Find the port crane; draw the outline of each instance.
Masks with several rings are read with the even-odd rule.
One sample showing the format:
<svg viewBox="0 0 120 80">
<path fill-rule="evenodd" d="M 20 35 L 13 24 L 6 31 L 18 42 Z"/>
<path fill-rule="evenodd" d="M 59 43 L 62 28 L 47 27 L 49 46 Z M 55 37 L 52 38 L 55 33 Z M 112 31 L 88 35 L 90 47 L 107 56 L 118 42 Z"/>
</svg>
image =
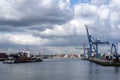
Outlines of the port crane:
<svg viewBox="0 0 120 80">
<path fill-rule="evenodd" d="M 89 44 L 88 57 L 91 58 L 92 57 L 93 49 L 96 54 L 96 56 L 97 58 L 99 53 L 98 50 L 98 45 L 101 44 L 110 44 L 106 41 L 107 42 L 103 42 L 98 39 L 96 39 L 90 34 L 89 33 L 87 25 L 85 25 L 88 39 Z"/>
<path fill-rule="evenodd" d="M 115 44 L 112 44 L 111 47 L 111 52 L 115 58 L 115 61 L 119 61 L 119 59 L 120 55 L 118 54 L 117 49 Z"/>
</svg>

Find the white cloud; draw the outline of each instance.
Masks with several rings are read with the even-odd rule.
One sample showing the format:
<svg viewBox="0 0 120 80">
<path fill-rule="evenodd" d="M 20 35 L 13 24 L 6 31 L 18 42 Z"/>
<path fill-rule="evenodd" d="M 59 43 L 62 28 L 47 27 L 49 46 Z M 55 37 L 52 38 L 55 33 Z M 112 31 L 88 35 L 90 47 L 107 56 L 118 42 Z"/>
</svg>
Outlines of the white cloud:
<svg viewBox="0 0 120 80">
<path fill-rule="evenodd" d="M 94 35 L 95 38 L 98 38 L 104 40 L 108 40 L 112 42 L 119 42 L 120 38 L 117 34 L 120 34 L 120 7 L 119 2 L 120 4 L 120 0 L 95 0 L 91 0 L 91 2 L 87 3 L 78 3 L 73 6 L 74 7 L 70 7 L 70 0 L 10 0 L 12 1 L 6 0 L 0 0 L 0 31 L 6 31 L 2 33 L 0 39 L 1 37 L 0 43 L 4 40 L 18 45 L 30 45 L 49 46 L 74 46 L 83 44 L 83 42 L 87 42 L 87 40 L 86 31 L 84 25 L 88 25 L 90 33 Z M 17 34 L 16 35 L 11 33 L 12 32 L 16 32 Z M 9 32 L 6 36 L 7 30 Z M 6 25 L 8 26 L 3 26 Z"/>
<path fill-rule="evenodd" d="M 40 37 L 36 37 L 29 34 L 1 34 L 0 37 L 1 35 L 0 39 L 0 43 L 1 43 L 7 40 L 8 41 L 15 44 L 20 45 L 33 45 L 40 46 L 46 43 L 47 42 L 49 41 L 46 39 L 41 39 Z M 4 36 L 3 37 L 3 35 L 4 35 Z"/>
<path fill-rule="evenodd" d="M 111 0 L 111 3 L 109 4 L 110 12 L 111 13 L 110 16 L 110 21 L 112 28 L 117 30 L 118 28 L 119 30 L 120 21 L 120 17 L 119 19 L 120 15 L 120 4 L 119 6 L 120 0 L 115 0 L 117 1 Z"/>
<path fill-rule="evenodd" d="M 120 0 L 110 0 L 110 2 L 109 6 L 112 10 L 116 11 L 120 11 L 120 4 L 119 6 Z"/>
<path fill-rule="evenodd" d="M 46 29 L 45 31 L 41 32 L 38 33 L 41 35 L 55 37 L 61 37 L 59 38 L 64 39 L 64 37 L 77 36 L 75 37 L 79 36 L 80 37 L 85 36 L 84 39 L 82 38 L 84 40 L 86 36 L 86 32 L 85 27 L 84 25 L 88 25 L 89 28 L 91 33 L 92 34 L 97 38 L 105 40 L 110 40 L 111 42 L 114 38 L 118 39 L 117 35 L 115 34 L 120 33 L 116 30 L 119 29 L 119 21 L 118 23 L 119 18 L 119 14 L 118 13 L 117 14 L 118 10 L 115 15 L 113 14 L 114 10 L 109 7 L 111 4 L 105 4 L 101 3 L 101 5 L 98 5 L 100 6 L 93 4 L 95 5 L 91 4 L 81 3 L 80 4 L 76 4 L 74 7 L 74 18 L 72 20 L 65 24 L 61 25 L 54 25 L 56 26 L 52 29 Z M 113 30 L 113 28 L 114 27 L 117 29 Z M 115 27 L 117 27 L 118 25 L 118 28 Z M 70 42 L 72 41 L 67 41 Z M 114 30 L 114 34 L 113 32 Z M 111 41 L 110 39 L 111 37 Z M 80 44 L 79 42 L 78 44 Z"/>
<path fill-rule="evenodd" d="M 109 4 L 109 0 L 91 0 L 91 4 L 97 6 L 104 5 L 105 4 Z"/>
<path fill-rule="evenodd" d="M 39 44 L 42 40 L 40 38 L 36 38 L 30 35 L 10 35 L 9 41 L 10 39 L 10 41 L 20 45 L 26 45 L 24 44 L 30 45 L 28 44 L 32 45 L 36 45 Z"/>
<path fill-rule="evenodd" d="M 99 7 L 98 11 L 98 15 L 100 19 L 101 20 L 105 20 L 109 18 L 109 13 L 110 15 L 108 6 L 104 5 L 103 5 Z"/>
</svg>

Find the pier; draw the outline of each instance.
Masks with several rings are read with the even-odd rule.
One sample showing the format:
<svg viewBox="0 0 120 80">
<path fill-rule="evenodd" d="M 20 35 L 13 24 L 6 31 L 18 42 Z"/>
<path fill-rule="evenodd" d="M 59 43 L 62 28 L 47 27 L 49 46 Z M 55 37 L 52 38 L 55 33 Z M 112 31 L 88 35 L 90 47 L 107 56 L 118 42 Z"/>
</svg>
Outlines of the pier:
<svg viewBox="0 0 120 80">
<path fill-rule="evenodd" d="M 103 66 L 120 66 L 120 62 L 115 62 L 112 60 L 103 60 L 95 58 L 93 59 L 88 59 L 90 58 L 86 59 L 84 59 L 90 61 Z"/>
</svg>

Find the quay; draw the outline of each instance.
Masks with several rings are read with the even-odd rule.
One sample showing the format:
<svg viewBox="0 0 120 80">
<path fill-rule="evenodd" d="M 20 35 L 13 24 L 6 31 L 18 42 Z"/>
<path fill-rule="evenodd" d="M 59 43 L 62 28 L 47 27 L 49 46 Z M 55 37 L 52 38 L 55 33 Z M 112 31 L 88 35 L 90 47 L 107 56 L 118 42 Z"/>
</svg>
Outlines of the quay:
<svg viewBox="0 0 120 80">
<path fill-rule="evenodd" d="M 82 60 L 86 60 L 92 62 L 93 62 L 102 66 L 120 66 L 120 62 L 116 62 L 113 60 L 105 60 L 94 58 L 87 58 Z"/>
</svg>

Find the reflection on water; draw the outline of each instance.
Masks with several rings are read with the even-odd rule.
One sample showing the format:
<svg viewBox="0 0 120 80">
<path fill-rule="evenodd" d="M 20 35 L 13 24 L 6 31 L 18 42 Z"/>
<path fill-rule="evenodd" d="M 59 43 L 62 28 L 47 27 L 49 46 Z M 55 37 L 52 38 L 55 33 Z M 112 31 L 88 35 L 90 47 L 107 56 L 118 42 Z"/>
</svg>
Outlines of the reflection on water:
<svg viewBox="0 0 120 80">
<path fill-rule="evenodd" d="M 115 74 L 118 74 L 119 72 L 120 67 L 119 69 L 119 67 L 114 67 L 115 69 Z"/>
<path fill-rule="evenodd" d="M 88 61 L 84 61 L 79 59 L 48 59 L 41 62 L 35 63 L 31 63 L 15 64 L 4 64 L 0 63 L 0 80 L 119 80 L 120 78 L 120 67 L 104 67 Z"/>
</svg>

